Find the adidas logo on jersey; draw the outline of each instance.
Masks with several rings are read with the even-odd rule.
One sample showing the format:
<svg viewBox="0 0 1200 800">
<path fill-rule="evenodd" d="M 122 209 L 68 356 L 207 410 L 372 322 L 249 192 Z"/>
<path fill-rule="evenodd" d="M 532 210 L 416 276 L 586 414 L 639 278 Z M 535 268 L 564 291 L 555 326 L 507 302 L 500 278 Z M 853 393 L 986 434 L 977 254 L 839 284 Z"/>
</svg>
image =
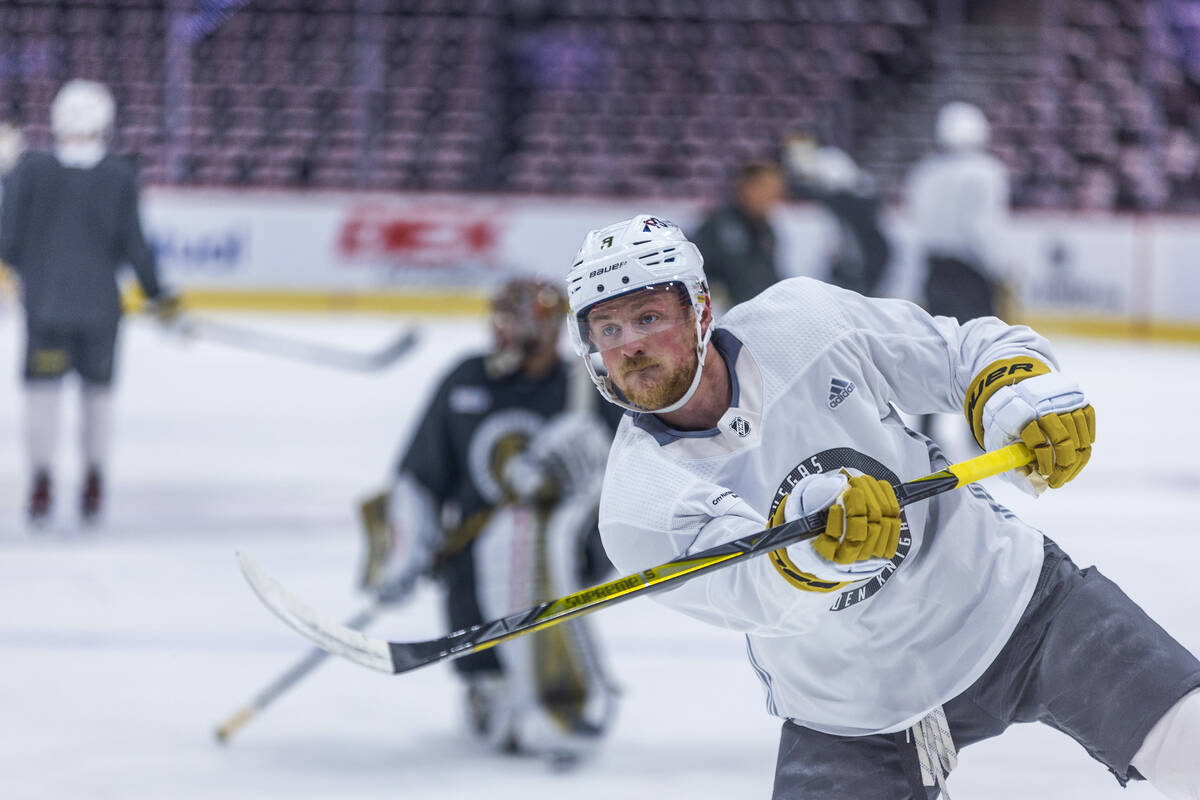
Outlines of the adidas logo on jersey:
<svg viewBox="0 0 1200 800">
<path fill-rule="evenodd" d="M 828 404 L 829 409 L 835 409 L 855 390 L 855 383 L 834 377 L 831 380 Z"/>
</svg>

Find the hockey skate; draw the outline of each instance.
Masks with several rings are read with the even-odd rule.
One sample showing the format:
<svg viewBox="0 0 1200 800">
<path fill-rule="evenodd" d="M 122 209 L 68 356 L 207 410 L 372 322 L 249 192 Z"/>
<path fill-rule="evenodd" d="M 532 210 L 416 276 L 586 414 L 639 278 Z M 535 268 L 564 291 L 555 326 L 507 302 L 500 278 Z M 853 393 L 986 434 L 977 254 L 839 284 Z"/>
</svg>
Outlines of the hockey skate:
<svg viewBox="0 0 1200 800">
<path fill-rule="evenodd" d="M 103 481 L 99 470 L 93 467 L 88 469 L 86 474 L 84 488 L 82 493 L 80 510 L 82 521 L 87 525 L 93 525 L 99 522 L 103 506 Z"/>
<path fill-rule="evenodd" d="M 28 521 L 31 526 L 37 528 L 44 528 L 49 522 L 52 503 L 51 482 L 48 472 L 40 470 L 35 474 L 28 509 Z"/>
<path fill-rule="evenodd" d="M 468 680 L 465 702 L 466 718 L 469 733 L 478 741 L 502 754 L 514 755 L 522 751 L 513 727 L 514 717 L 508 695 L 508 686 L 505 677 L 500 674 L 482 672 L 471 676 Z"/>
</svg>

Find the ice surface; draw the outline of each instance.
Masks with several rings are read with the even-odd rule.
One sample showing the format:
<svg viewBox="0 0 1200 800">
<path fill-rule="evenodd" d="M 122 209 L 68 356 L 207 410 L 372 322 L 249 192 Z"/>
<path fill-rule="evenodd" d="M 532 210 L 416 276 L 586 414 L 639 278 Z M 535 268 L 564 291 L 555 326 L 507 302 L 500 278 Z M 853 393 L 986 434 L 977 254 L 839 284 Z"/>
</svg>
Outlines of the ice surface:
<svg viewBox="0 0 1200 800">
<path fill-rule="evenodd" d="M 0 313 L 0 772 L 0 795 L 6 799 L 63 798 L 444 798 L 752 798 L 769 797 L 779 722 L 769 717 L 739 636 L 700 624 L 642 599 L 593 615 L 625 694 L 609 743 L 596 760 L 567 775 L 550 774 L 538 761 L 502 759 L 475 748 L 461 731 L 457 685 L 444 664 L 395 678 L 331 659 L 221 748 L 212 740 L 213 727 L 306 652 L 305 644 L 258 603 L 236 569 L 234 548 L 244 548 L 291 591 L 332 617 L 347 618 L 362 606 L 351 585 L 360 553 L 354 503 L 381 482 L 441 369 L 487 338 L 479 322 L 427 321 L 425 339 L 407 360 L 378 375 L 341 373 L 202 342 L 180 343 L 139 319 L 124 327 L 109 516 L 102 530 L 78 531 L 74 521 L 78 480 L 75 394 L 65 396 L 57 523 L 50 532 L 29 535 L 21 522 L 25 491 L 18 367 L 20 321 Z M 1066 340 L 1058 345 L 1063 364 L 1085 387 L 1098 410 L 1100 440 L 1093 462 L 1076 483 L 1035 503 L 1000 485 L 994 492 L 1058 540 L 1081 564 L 1096 563 L 1191 649 L 1200 652 L 1200 595 L 1191 572 L 1200 560 L 1200 432 L 1190 419 L 1197 401 L 1200 349 Z M 959 799 L 1155 797 L 1145 784 L 1123 792 L 1071 739 L 1041 726 L 1026 725 L 965 751 L 949 786 Z M 394 319 L 239 316 L 237 322 L 369 350 L 389 342 L 402 324 Z M 444 633 L 432 589 L 383 617 L 371 631 L 392 638 L 422 638 Z"/>
</svg>

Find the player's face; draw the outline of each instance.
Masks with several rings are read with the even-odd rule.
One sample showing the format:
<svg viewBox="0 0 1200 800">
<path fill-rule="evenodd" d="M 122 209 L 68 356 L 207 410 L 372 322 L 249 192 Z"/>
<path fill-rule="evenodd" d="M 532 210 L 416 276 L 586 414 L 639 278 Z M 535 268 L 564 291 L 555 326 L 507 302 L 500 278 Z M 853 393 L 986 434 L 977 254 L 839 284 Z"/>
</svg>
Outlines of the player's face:
<svg viewBox="0 0 1200 800">
<path fill-rule="evenodd" d="M 649 411 L 664 408 L 679 400 L 690 386 L 698 366 L 694 312 L 674 286 L 653 287 L 605 302 L 590 310 L 587 319 L 588 338 L 600 354 L 611 380 L 632 403 Z"/>
<path fill-rule="evenodd" d="M 783 199 L 785 194 L 785 186 L 782 175 L 774 171 L 767 171 L 748 181 L 740 189 L 741 200 L 744 208 L 754 217 L 767 217 L 780 203 Z"/>
</svg>

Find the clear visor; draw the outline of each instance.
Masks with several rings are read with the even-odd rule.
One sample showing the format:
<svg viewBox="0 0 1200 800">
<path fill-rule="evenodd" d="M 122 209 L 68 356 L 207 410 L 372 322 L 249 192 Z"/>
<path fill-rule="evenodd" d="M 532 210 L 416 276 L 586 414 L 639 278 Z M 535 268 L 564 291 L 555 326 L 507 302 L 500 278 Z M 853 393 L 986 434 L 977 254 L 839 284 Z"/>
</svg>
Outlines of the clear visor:
<svg viewBox="0 0 1200 800">
<path fill-rule="evenodd" d="M 581 312 L 575 321 L 577 347 L 598 387 L 613 402 L 639 412 L 660 412 L 676 407 L 691 394 L 699 374 L 699 327 L 687 289 L 678 281 L 639 288 L 597 304 Z"/>
<path fill-rule="evenodd" d="M 581 340 L 592 354 L 608 355 L 623 348 L 633 355 L 646 340 L 661 336 L 682 326 L 693 326 L 694 322 L 690 299 L 681 283 L 671 282 L 640 288 L 595 305 L 582 312 L 577 320 Z"/>
</svg>

